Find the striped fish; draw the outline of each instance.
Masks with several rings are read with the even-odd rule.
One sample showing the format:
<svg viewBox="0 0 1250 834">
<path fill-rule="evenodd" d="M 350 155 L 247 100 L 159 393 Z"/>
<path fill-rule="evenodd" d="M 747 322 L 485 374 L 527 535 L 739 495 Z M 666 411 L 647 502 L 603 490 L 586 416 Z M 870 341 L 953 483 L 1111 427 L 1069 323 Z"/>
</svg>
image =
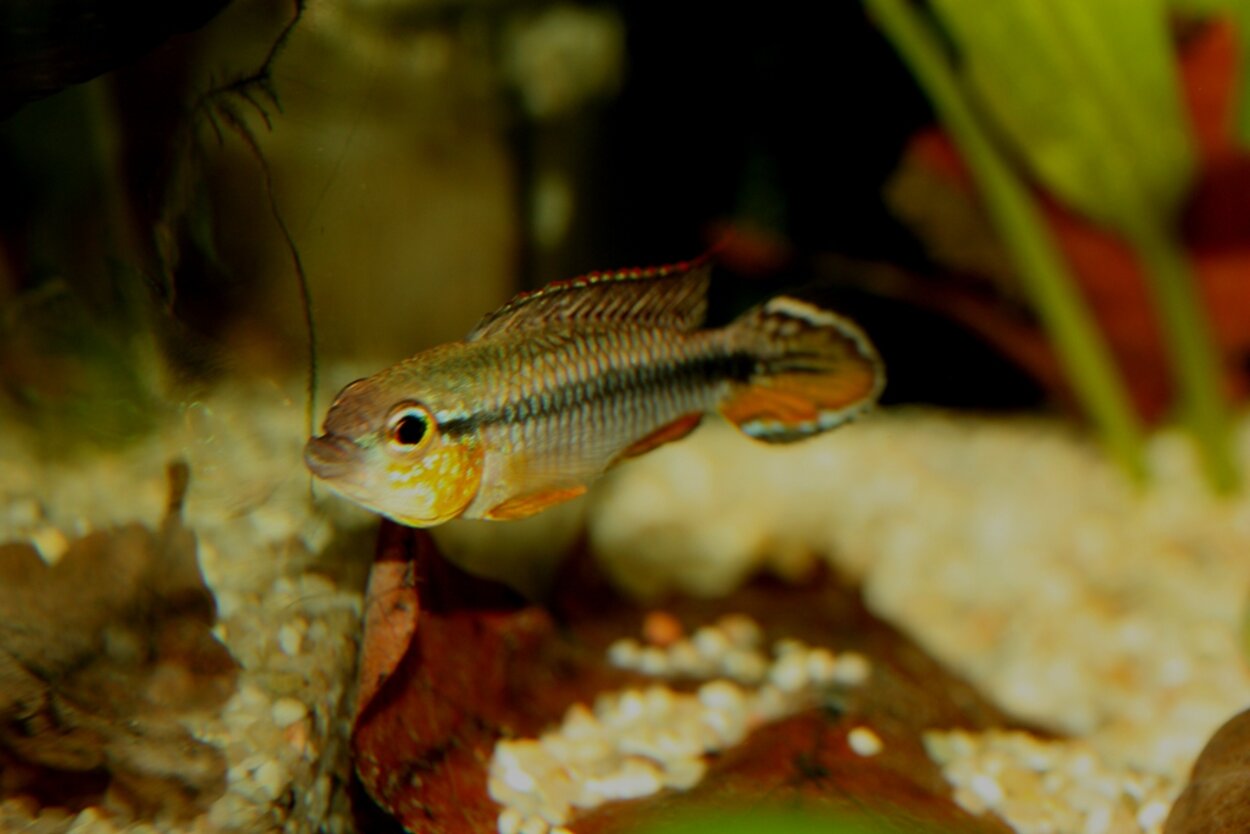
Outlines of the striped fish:
<svg viewBox="0 0 1250 834">
<path fill-rule="evenodd" d="M 435 347 L 341 390 L 327 414 L 322 435 L 309 440 L 304 457 L 312 473 L 342 495 L 401 523 L 426 528 L 456 517 L 502 520 L 522 518 L 583 493 L 591 482 L 617 463 L 688 435 L 707 413 L 719 411 L 747 435 L 768 442 L 790 442 L 830 429 L 870 409 L 884 385 L 884 372 L 875 350 L 858 326 L 843 317 L 795 297 L 777 296 L 720 329 L 703 329 L 710 267 L 705 260 L 666 267 L 591 274 L 522 294 L 484 319 L 463 341 Z"/>
</svg>

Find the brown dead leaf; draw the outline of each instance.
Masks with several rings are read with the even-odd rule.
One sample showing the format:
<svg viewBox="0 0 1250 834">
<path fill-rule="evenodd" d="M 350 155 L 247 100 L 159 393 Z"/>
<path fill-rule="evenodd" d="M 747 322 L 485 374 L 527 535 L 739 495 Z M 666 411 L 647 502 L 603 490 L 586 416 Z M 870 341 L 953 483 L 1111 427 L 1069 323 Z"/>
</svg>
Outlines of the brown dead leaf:
<svg viewBox="0 0 1250 834">
<path fill-rule="evenodd" d="M 1250 829 L 1250 710 L 1235 716 L 1218 729 L 1200 755 L 1194 766 L 1189 782 L 1174 804 L 1164 828 L 1164 834 L 1240 834 Z"/>
<path fill-rule="evenodd" d="M 177 721 L 182 713 L 219 707 L 233 690 L 237 665 L 209 630 L 215 618 L 215 604 L 198 568 L 196 540 L 179 517 L 187 477 L 185 465 L 172 465 L 170 511 L 157 532 L 136 524 L 92 533 L 76 541 L 56 564 L 48 567 L 30 544 L 0 544 L 0 797 L 27 796 L 39 803 L 77 809 L 91 804 L 138 816 L 186 816 L 201 810 L 224 789 L 225 764 L 218 751 L 192 738 Z"/>
<path fill-rule="evenodd" d="M 607 665 L 606 647 L 617 638 L 640 634 L 647 611 L 615 594 L 584 557 L 567 569 L 550 609 L 524 605 L 502 587 L 464 574 L 441 559 L 427 533 L 384 523 L 372 593 L 378 613 L 367 618 L 360 702 L 352 743 L 358 777 L 371 798 L 408 830 L 439 834 L 494 831 L 499 809 L 487 794 L 487 767 L 497 738 L 535 735 L 558 721 L 572 703 L 591 703 L 597 693 L 652 681 Z M 746 613 L 764 626 L 767 640 L 790 636 L 814 644 L 858 649 L 873 659 L 875 671 L 870 683 L 849 693 L 843 702 L 813 709 L 756 731 L 740 746 L 712 760 L 708 775 L 693 791 L 607 805 L 576 817 L 571 826 L 584 834 L 615 834 L 695 808 L 721 808 L 764 799 L 822 809 L 876 812 L 896 822 L 926 821 L 954 832 L 1005 832 L 997 820 L 972 818 L 949 800 L 949 789 L 921 746 L 920 731 L 927 728 L 1005 726 L 1011 722 L 903 637 L 867 613 L 855 592 L 826 577 L 799 588 L 763 580 L 721 601 L 671 600 L 663 606 L 688 632 L 729 612 Z M 868 724 L 886 741 L 883 754 L 869 759 L 853 754 L 846 739 L 851 727 Z"/>
</svg>

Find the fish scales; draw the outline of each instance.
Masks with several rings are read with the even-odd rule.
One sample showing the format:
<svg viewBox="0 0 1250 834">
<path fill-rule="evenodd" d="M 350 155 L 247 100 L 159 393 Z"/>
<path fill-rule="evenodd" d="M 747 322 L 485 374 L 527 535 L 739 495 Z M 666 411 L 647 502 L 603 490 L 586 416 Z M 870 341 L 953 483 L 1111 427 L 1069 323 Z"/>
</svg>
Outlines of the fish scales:
<svg viewBox="0 0 1250 834">
<path fill-rule="evenodd" d="M 532 366 L 545 369 L 547 377 L 514 388 L 504 401 L 491 403 L 474 416 L 479 426 L 528 420 L 522 447 L 514 451 L 534 453 L 584 445 L 591 434 L 599 435 L 594 442 L 607 448 L 619 447 L 640 432 L 648 433 L 667 421 L 687 413 L 706 410 L 718 398 L 727 379 L 713 374 L 734 364 L 721 339 L 688 336 L 651 330 L 580 334 L 557 346 L 542 346 L 540 356 L 533 355 L 533 345 L 517 346 Z"/>
<path fill-rule="evenodd" d="M 675 267 L 594 274 L 520 296 L 486 317 L 464 341 L 436 347 L 343 389 L 326 416 L 324 435 L 310 439 L 304 456 L 312 472 L 341 494 L 404 523 L 427 527 L 454 518 L 518 519 L 577 495 L 615 463 L 685 436 L 707 412 L 720 411 L 747 435 L 770 442 L 788 442 L 827 430 L 864 412 L 878 397 L 885 379 L 874 348 L 857 326 L 839 315 L 794 297 L 780 296 L 750 310 L 722 329 L 702 329 L 709 265 L 699 262 Z"/>
</svg>

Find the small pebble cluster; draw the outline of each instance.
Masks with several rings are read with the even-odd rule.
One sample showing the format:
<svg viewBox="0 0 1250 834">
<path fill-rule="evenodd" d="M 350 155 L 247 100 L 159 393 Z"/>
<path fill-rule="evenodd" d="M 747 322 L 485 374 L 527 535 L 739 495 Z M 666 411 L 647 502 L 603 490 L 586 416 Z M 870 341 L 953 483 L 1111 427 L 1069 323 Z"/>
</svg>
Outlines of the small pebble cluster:
<svg viewBox="0 0 1250 834">
<path fill-rule="evenodd" d="M 685 790 L 700 782 L 707 768 L 706 756 L 739 744 L 753 729 L 811 705 L 823 690 L 861 685 L 872 672 L 867 659 L 855 652 L 836 653 L 789 638 L 775 642 L 770 658 L 762 649 L 762 629 L 748 617 L 732 614 L 685 637 L 673 617 L 656 611 L 644 623 L 644 640 L 622 639 L 609 646 L 607 658 L 615 666 L 658 678 L 710 679 L 690 693 L 659 685 L 600 694 L 592 707 L 577 703 L 568 709 L 561 724 L 536 739 L 500 740 L 490 763 L 489 794 L 504 807 L 498 819 L 499 834 L 562 834 L 572 814 L 607 802 L 648 796 L 666 789 Z M 848 741 L 860 755 L 874 755 L 882 749 L 880 739 L 867 728 L 856 728 Z"/>
<path fill-rule="evenodd" d="M 1106 769 L 1132 786 L 1143 772 L 1160 778 L 1166 797 L 1179 792 L 1199 751 L 1218 726 L 1250 702 L 1250 675 L 1240 631 L 1250 578 L 1250 491 L 1213 499 L 1189 439 L 1175 432 L 1160 432 L 1149 439 L 1150 488 L 1136 489 L 1090 442 L 1055 422 L 977 418 L 918 410 L 880 413 L 844 429 L 783 449 L 761 447 L 713 420 L 684 442 L 664 447 L 621 468 L 591 497 L 588 534 L 597 557 L 618 583 L 644 599 L 671 593 L 720 594 L 763 567 L 789 576 L 827 557 L 841 574 L 862 584 L 865 604 L 1010 713 L 1053 732 L 1077 739 L 1074 750 L 1093 749 Z M 1073 777 L 1071 801 L 1059 789 L 1044 806 L 1055 814 L 1050 830 L 1041 821 L 1028 830 L 1075 831 L 1058 809 L 1083 801 Z M 1250 471 L 1250 419 L 1237 425 L 1234 449 L 1244 471 Z M 1056 757 L 1055 767 L 1080 767 L 1080 754 Z M 1153 807 L 1133 824 L 1154 820 Z M 1003 788 L 1010 800 L 1015 782 Z"/>
<path fill-rule="evenodd" d="M 1108 765 L 1090 745 L 1076 740 L 1041 740 L 1026 732 L 996 731 L 973 733 L 957 730 L 948 732 L 931 731 L 925 735 L 926 749 L 954 790 L 953 799 L 972 814 L 994 812 L 1021 834 L 1053 834 L 1057 832 L 1082 832 L 1086 834 L 1160 834 L 1174 798 L 1175 788 L 1159 775 L 1121 771 Z"/>
<path fill-rule="evenodd" d="M 96 529 L 138 521 L 155 528 L 161 522 L 167 498 L 166 463 L 176 458 L 187 459 L 192 475 L 183 518 L 197 537 L 201 569 L 217 600 L 218 621 L 213 631 L 240 664 L 237 689 L 218 715 L 189 715 L 184 723 L 196 737 L 219 748 L 227 764 L 227 791 L 200 817 L 189 822 L 121 820 L 93 807 L 73 815 L 57 808 L 39 809 L 17 801 L 0 802 L 0 831 L 18 830 L 41 834 L 111 834 L 116 831 L 309 832 L 347 832 L 353 828 L 339 785 L 346 766 L 346 700 L 354 666 L 361 607 L 360 590 L 343 586 L 309 569 L 336 534 L 368 522 L 368 515 L 346 511 L 337 501 L 331 518 L 309 501 L 309 479 L 300 462 L 305 429 L 299 395 L 268 386 L 220 390 L 209 400 L 187 404 L 160 432 L 120 452 L 56 462 L 36 459 L 16 431 L 0 434 L 0 541 L 30 541 L 49 564 L 64 556 L 73 539 Z"/>
</svg>

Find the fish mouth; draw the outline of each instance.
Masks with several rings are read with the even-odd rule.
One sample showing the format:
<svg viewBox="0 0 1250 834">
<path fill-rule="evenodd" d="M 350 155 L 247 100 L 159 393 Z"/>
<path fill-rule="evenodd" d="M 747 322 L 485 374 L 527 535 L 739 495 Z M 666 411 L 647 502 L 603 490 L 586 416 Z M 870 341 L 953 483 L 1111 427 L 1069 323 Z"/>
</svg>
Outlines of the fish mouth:
<svg viewBox="0 0 1250 834">
<path fill-rule="evenodd" d="M 307 467 L 316 477 L 326 481 L 341 480 L 355 468 L 361 448 L 348 438 L 333 434 L 326 434 L 321 436 L 310 438 L 304 449 L 304 460 Z"/>
</svg>

